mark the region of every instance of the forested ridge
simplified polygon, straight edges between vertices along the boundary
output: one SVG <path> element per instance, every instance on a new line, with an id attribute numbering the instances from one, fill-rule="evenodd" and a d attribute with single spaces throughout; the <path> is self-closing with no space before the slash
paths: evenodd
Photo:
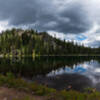
<path id="1" fill-rule="evenodd" d="M 86 47 L 83 45 L 78 45 L 77 43 L 71 42 L 67 42 L 64 40 L 57 39 L 56 37 L 53 37 L 48 34 L 46 33 L 48 32 L 39 32 L 32 30 L 13 29 L 12 30 L 8 30 L 4 31 L 0 34 L 0 55 L 20 55 L 18 56 L 25 55 L 34 55 L 32 56 L 39 55 L 87 55 L 96 54 L 100 54 L 100 48 L 96 48 Z"/>

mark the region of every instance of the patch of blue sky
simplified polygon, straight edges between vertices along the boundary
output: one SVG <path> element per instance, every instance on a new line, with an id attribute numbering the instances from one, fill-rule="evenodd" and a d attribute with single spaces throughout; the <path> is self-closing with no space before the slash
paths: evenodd
<path id="1" fill-rule="evenodd" d="M 87 38 L 87 37 L 83 35 L 79 35 L 75 37 L 76 40 L 81 41 L 88 39 Z"/>
<path id="2" fill-rule="evenodd" d="M 74 70 L 75 73 L 83 73 L 87 71 L 86 69 L 80 66 L 77 66 Z"/>
<path id="3" fill-rule="evenodd" d="M 81 74 L 86 72 L 87 70 L 81 66 L 78 66 L 72 69 L 67 67 L 65 69 L 66 74 L 67 73 L 80 73 Z"/>

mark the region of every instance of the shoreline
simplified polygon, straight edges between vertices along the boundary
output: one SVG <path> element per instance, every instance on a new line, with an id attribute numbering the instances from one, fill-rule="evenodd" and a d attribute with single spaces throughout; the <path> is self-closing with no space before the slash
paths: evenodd
<path id="1" fill-rule="evenodd" d="M 9 73 L 6 76 L 0 75 L 0 100 L 76 100 L 77 97 L 77 100 L 95 100 L 100 99 L 100 92 L 96 91 L 96 89 L 94 89 L 88 88 L 84 90 L 84 92 L 75 91 L 71 89 L 69 91 L 65 90 L 58 91 L 52 88 L 48 88 L 48 87 L 41 85 L 36 84 L 38 83 L 30 83 L 25 81 L 20 78 L 14 78 L 13 74 Z"/>
<path id="2" fill-rule="evenodd" d="M 34 57 L 32 58 L 39 57 L 100 57 L 100 55 L 34 55 L 36 56 L 28 55 L 0 55 L 0 58 L 6 58 L 10 57 L 8 58 L 19 57 Z"/>

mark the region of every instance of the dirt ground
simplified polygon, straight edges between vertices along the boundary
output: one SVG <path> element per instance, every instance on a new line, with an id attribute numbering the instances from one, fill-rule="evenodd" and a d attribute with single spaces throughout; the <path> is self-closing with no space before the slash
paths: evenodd
<path id="1" fill-rule="evenodd" d="M 11 89 L 4 87 L 0 87 L 0 100 L 41 100 L 45 100 L 45 98 L 40 96 L 35 96 L 31 94 L 26 93 L 22 91 L 14 90 L 16 89 Z M 28 99 L 28 98 L 29 98 L 30 99 Z"/>

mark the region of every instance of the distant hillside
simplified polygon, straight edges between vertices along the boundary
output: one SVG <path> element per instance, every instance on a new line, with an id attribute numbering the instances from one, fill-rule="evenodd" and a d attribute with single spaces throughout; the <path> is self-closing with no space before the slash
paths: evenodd
<path id="1" fill-rule="evenodd" d="M 78 46 L 78 45 L 72 42 L 65 42 L 65 40 L 63 41 L 53 37 L 49 35 L 45 32 L 43 32 L 39 33 L 33 30 L 27 30 L 17 29 L 13 29 L 11 30 L 7 30 L 3 32 L 2 33 L 0 36 L 0 55 L 6 55 L 10 56 L 9 55 L 15 56 L 30 55 L 34 55 L 32 56 L 39 55 L 78 55 L 83 54 L 81 55 L 86 54 L 96 54 L 100 53 L 100 49 L 98 48 L 96 49 L 82 46 Z"/>

